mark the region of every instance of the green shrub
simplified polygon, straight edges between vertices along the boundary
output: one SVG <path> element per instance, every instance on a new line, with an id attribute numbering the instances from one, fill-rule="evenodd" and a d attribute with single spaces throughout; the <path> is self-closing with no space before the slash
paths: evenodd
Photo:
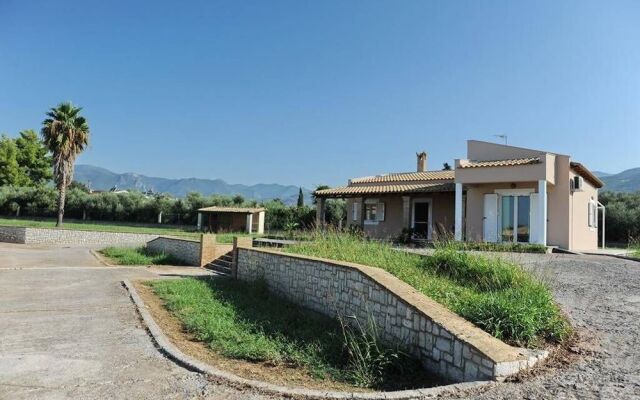
<path id="1" fill-rule="evenodd" d="M 555 303 L 547 286 L 519 266 L 501 259 L 477 254 L 462 252 L 450 247 L 440 247 L 434 250 L 434 254 L 427 257 L 396 250 L 390 244 L 363 240 L 357 237 L 329 232 L 316 234 L 315 241 L 302 242 L 283 250 L 288 252 L 357 263 L 382 268 L 448 308 L 462 316 L 489 333 L 508 342 L 519 345 L 535 345 L 543 340 L 560 341 L 569 333 L 569 327 Z"/>

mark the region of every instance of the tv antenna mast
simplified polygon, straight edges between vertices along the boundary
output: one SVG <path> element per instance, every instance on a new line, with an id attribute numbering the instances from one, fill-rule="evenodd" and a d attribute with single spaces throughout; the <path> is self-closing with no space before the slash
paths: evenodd
<path id="1" fill-rule="evenodd" d="M 503 134 L 495 134 L 497 135 L 493 135 L 493 136 L 501 139 L 504 140 L 504 144 L 506 145 L 508 141 L 508 136 Z"/>

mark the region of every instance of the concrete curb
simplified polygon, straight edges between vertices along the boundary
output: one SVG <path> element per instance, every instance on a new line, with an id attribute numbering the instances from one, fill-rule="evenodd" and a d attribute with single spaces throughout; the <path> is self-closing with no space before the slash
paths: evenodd
<path id="1" fill-rule="evenodd" d="M 307 399 L 361 399 L 374 400 L 393 399 L 397 400 L 433 398 L 448 394 L 459 393 L 464 390 L 495 384 L 495 382 L 485 381 L 459 383 L 432 388 L 384 392 L 365 393 L 343 392 L 337 392 L 285 387 L 260 381 L 243 378 L 228 372 L 220 370 L 212 366 L 197 360 L 183 353 L 167 338 L 153 319 L 134 287 L 127 279 L 121 282 L 126 288 L 156 347 L 167 357 L 188 370 L 208 375 L 218 381 L 238 387 L 249 388 L 268 394 L 274 394 L 292 398 Z"/>
<path id="2" fill-rule="evenodd" d="M 602 256 L 620 259 L 630 261 L 640 262 L 640 259 L 624 255 L 618 254 L 612 254 L 592 253 L 584 253 L 582 254 L 591 255 Z"/>
<path id="3" fill-rule="evenodd" d="M 120 265 L 115 265 L 108 262 L 106 258 L 105 258 L 96 251 L 94 249 L 90 249 L 89 251 L 91 255 L 95 258 L 103 265 L 109 267 L 120 267 Z"/>

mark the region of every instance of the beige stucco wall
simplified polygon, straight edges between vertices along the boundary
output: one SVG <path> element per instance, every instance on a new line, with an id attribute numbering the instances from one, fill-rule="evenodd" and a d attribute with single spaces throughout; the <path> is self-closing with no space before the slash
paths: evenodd
<path id="1" fill-rule="evenodd" d="M 570 184 L 569 180 L 570 158 L 566 156 L 557 156 L 555 166 L 557 179 L 555 185 L 548 185 L 547 194 L 548 196 L 547 227 L 547 244 L 551 246 L 556 246 L 566 249 L 570 249 L 570 214 L 569 210 L 570 198 Z"/>
<path id="2" fill-rule="evenodd" d="M 373 238 L 379 238 L 384 239 L 393 238 L 399 235 L 404 227 L 403 220 L 403 201 L 402 196 L 396 195 L 392 196 L 379 196 L 367 198 L 351 198 L 347 199 L 347 225 L 355 225 L 362 226 L 366 235 Z M 417 199 L 427 199 L 431 201 L 432 213 L 432 230 L 433 234 L 447 232 L 452 235 L 454 223 L 454 201 L 455 195 L 452 191 L 442 193 L 431 193 L 417 194 L 410 196 L 410 209 L 409 222 L 406 227 L 410 227 L 413 210 L 413 201 Z M 385 221 L 380 221 L 376 224 L 363 224 L 362 203 L 368 199 L 376 199 L 381 202 L 385 202 Z M 353 203 L 356 201 L 361 204 L 361 212 L 357 221 L 353 221 L 352 214 Z"/>
<path id="3" fill-rule="evenodd" d="M 583 191 L 574 191 L 570 199 L 571 230 L 570 241 L 571 245 L 570 249 L 577 251 L 598 249 L 598 228 L 594 227 L 589 227 L 588 222 L 588 206 L 591 199 L 598 201 L 598 190 L 585 179 Z M 569 175 L 572 179 L 576 175 L 572 170 Z"/>
<path id="4" fill-rule="evenodd" d="M 548 153 L 542 151 L 492 143 L 473 140 L 469 140 L 467 143 L 467 158 L 471 160 L 476 160 L 480 161 L 487 160 L 501 160 L 517 158 L 542 157 Z"/>
<path id="5" fill-rule="evenodd" d="M 523 182 L 519 183 L 515 183 L 513 188 L 511 183 L 496 183 L 486 184 L 466 185 L 467 194 L 466 209 L 466 226 L 465 233 L 468 241 L 483 241 L 483 235 L 484 201 L 484 195 L 492 193 L 496 190 L 501 189 L 534 189 L 537 193 L 537 182 Z"/>

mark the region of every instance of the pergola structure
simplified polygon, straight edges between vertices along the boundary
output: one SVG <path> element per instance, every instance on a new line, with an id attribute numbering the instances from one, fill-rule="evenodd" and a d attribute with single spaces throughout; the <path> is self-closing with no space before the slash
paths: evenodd
<path id="1" fill-rule="evenodd" d="M 197 229 L 212 232 L 237 232 L 256 233 L 260 234 L 264 233 L 265 209 L 261 208 L 235 207 L 224 207 L 214 206 L 198 209 Z"/>

